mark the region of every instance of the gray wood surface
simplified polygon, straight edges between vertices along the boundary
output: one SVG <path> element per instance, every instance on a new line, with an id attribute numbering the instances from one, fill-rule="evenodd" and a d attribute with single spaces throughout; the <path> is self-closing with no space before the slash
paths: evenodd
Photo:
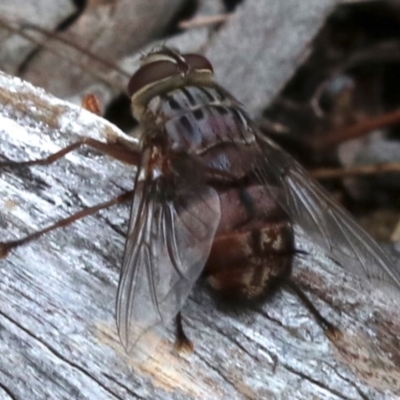
<path id="1" fill-rule="evenodd" d="M 229 89 L 247 108 L 253 116 L 259 116 L 266 104 L 270 103 L 302 63 L 306 60 L 312 48 L 312 40 L 336 5 L 338 0 L 309 0 L 305 1 L 289 0 L 282 1 L 270 0 L 247 0 L 240 5 L 234 15 L 224 26 L 207 49 L 206 56 L 212 60 L 219 82 Z"/>
<path id="2" fill-rule="evenodd" d="M 331 343 L 294 295 L 283 291 L 261 308 L 237 316 L 220 311 L 203 290 L 196 289 L 183 310 L 186 329 L 196 346 L 192 355 L 177 355 L 170 351 L 172 343 L 171 327 L 164 332 L 159 346 L 146 359 L 127 355 L 118 340 L 114 319 L 115 296 L 129 209 L 129 205 L 121 205 L 87 218 L 18 249 L 0 262 L 0 399 L 164 399 L 327 399 L 331 400 L 398 399 L 400 383 L 400 323 L 399 296 L 386 288 L 381 290 L 348 274 L 319 254 L 297 261 L 294 279 L 303 287 L 320 311 L 343 331 L 343 340 Z M 90 205 L 103 201 L 131 188 L 135 170 L 87 149 L 83 149 L 48 167 L 23 168 L 17 171 L 6 168 L 0 171 L 0 240 L 15 239 Z M 103 139 L 117 130 L 104 120 L 51 96 L 19 79 L 0 74 L 0 153 L 2 157 L 18 160 L 34 159 L 51 153 L 85 135 Z"/>

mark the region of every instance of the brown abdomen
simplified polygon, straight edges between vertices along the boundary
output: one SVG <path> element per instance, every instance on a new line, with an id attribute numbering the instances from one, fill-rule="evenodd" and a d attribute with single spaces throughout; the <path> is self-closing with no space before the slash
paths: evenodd
<path id="1" fill-rule="evenodd" d="M 222 215 L 221 226 L 213 244 L 205 269 L 205 276 L 212 289 L 219 295 L 227 299 L 242 302 L 250 302 L 264 299 L 278 287 L 282 280 L 290 275 L 294 249 L 292 225 L 274 198 L 268 198 L 266 192 L 262 204 L 255 202 L 262 200 L 258 196 L 265 191 L 262 186 L 252 186 L 247 188 L 235 189 L 238 193 L 237 199 L 232 199 L 233 195 L 228 191 L 221 195 Z"/>

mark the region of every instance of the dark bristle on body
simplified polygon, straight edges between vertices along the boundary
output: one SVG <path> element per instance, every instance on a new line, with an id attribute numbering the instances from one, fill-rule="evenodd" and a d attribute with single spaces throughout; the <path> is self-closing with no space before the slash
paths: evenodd
<path id="1" fill-rule="evenodd" d="M 183 93 L 188 100 L 190 105 L 193 106 L 197 105 L 196 104 L 196 101 L 194 97 L 192 95 L 190 91 L 185 88 L 183 88 L 181 89 Z"/>
<path id="2" fill-rule="evenodd" d="M 193 116 L 194 116 L 196 120 L 202 120 L 204 118 L 204 114 L 202 110 L 199 108 L 193 111 Z"/>
<path id="3" fill-rule="evenodd" d="M 187 116 L 186 117 L 185 115 L 180 117 L 180 122 L 184 128 L 188 131 L 190 131 L 192 130 L 192 126 Z"/>
<path id="4" fill-rule="evenodd" d="M 169 97 L 168 99 L 168 103 L 172 110 L 180 110 L 181 108 L 179 104 L 173 97 Z"/>

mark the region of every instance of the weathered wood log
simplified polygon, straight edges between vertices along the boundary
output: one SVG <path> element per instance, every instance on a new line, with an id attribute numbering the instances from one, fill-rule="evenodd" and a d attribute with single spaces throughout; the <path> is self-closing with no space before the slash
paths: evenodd
<path id="1" fill-rule="evenodd" d="M 153 354 L 145 360 L 139 360 L 125 353 L 118 339 L 114 319 L 116 289 L 129 211 L 128 205 L 121 205 L 87 218 L 18 249 L 0 262 L 0 398 L 5 399 L 328 399 L 397 399 L 400 386 L 400 318 L 398 294 L 377 288 L 348 274 L 341 268 L 317 253 L 296 261 L 294 280 L 303 287 L 322 314 L 342 330 L 343 339 L 331 343 L 297 298 L 289 292 L 279 292 L 272 300 L 261 307 L 239 315 L 227 314 L 219 310 L 203 290 L 196 289 L 183 309 L 186 330 L 196 346 L 193 355 L 177 355 L 172 352 L 172 327 Z M 135 170 L 91 151 L 82 149 L 49 166 L 0 170 L 0 241 L 15 239 L 88 206 L 101 202 L 132 188 Z M 2 158 L 21 160 L 40 158 L 85 136 L 101 139 L 118 134 L 117 128 L 82 109 L 57 99 L 18 79 L 0 74 L 0 153 Z"/>

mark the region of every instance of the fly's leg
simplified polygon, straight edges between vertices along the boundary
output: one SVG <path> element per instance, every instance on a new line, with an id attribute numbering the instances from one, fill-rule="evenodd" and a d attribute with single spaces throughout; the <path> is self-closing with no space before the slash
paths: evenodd
<path id="1" fill-rule="evenodd" d="M 93 148 L 120 161 L 130 164 L 137 165 L 139 158 L 139 153 L 133 150 L 121 143 L 104 143 L 91 138 L 82 138 L 82 139 L 64 148 L 53 154 L 41 159 L 18 162 L 16 161 L 10 161 L 0 162 L 0 169 L 5 167 L 10 168 L 28 167 L 36 165 L 48 165 L 58 160 L 73 151 L 85 145 Z M 43 229 L 33 233 L 21 239 L 7 242 L 0 242 L 0 258 L 6 257 L 11 250 L 38 238 L 43 235 L 55 229 L 66 226 L 83 217 L 93 214 L 102 209 L 130 200 L 134 193 L 131 191 L 120 195 L 108 201 L 86 209 L 59 221 Z"/>
<path id="2" fill-rule="evenodd" d="M 104 154 L 116 159 L 122 162 L 133 165 L 138 165 L 139 159 L 139 152 L 134 150 L 123 143 L 118 141 L 105 143 L 88 137 L 86 137 L 42 159 L 19 162 L 13 161 L 0 162 L 0 167 L 25 167 L 37 165 L 48 165 L 56 161 L 71 152 L 85 145 L 93 148 Z M 87 94 L 82 101 L 82 107 L 96 115 L 101 115 L 100 103 L 96 96 L 92 94 Z"/>
<path id="3" fill-rule="evenodd" d="M 179 312 L 176 317 L 176 337 L 174 347 L 176 351 L 189 353 L 193 352 L 194 348 L 193 342 L 187 337 L 184 331 L 182 321 L 182 317 L 181 312 Z"/>
<path id="4" fill-rule="evenodd" d="M 73 151 L 85 145 L 94 148 L 102 153 L 128 164 L 137 165 L 139 157 L 138 153 L 119 143 L 104 143 L 91 138 L 82 138 L 82 139 L 42 159 L 18 162 L 16 161 L 10 161 L 0 162 L 0 168 L 5 167 L 25 167 L 37 165 L 48 165 L 58 160 Z"/>
<path id="5" fill-rule="evenodd" d="M 312 303 L 310 299 L 306 295 L 300 288 L 300 287 L 296 284 L 290 279 L 285 279 L 285 285 L 292 290 L 306 307 L 313 316 L 317 322 L 321 327 L 326 335 L 331 341 L 335 341 L 341 338 L 342 332 L 326 319 L 320 313 Z"/>
<path id="6" fill-rule="evenodd" d="M 100 210 L 107 208 L 111 206 L 125 202 L 131 199 L 133 195 L 133 191 L 129 191 L 118 196 L 108 201 L 86 209 L 80 211 L 64 219 L 62 219 L 47 227 L 41 230 L 35 232 L 21 239 L 5 242 L 0 242 L 0 258 L 6 257 L 11 250 L 23 245 L 27 244 L 29 242 L 34 240 L 51 231 L 61 227 L 64 227 L 80 219 L 93 214 Z"/>

